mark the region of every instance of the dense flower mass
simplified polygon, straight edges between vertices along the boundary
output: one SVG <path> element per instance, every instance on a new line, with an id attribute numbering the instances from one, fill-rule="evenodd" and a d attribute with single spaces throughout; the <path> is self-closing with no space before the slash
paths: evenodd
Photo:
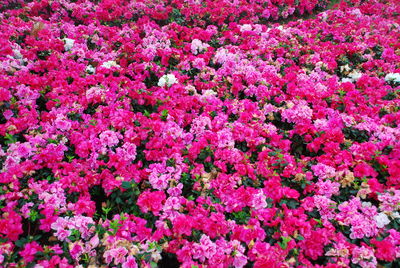
<path id="1" fill-rule="evenodd" d="M 343 0 L 334 5 L 328 0 L 172 0 L 168 1 L 148 0 L 47 0 L 37 1 L 3 0 L 0 6 L 0 267 L 376 267 L 396 267 L 400 262 L 400 2 L 396 0 Z M 314 13 L 306 19 L 303 15 Z"/>

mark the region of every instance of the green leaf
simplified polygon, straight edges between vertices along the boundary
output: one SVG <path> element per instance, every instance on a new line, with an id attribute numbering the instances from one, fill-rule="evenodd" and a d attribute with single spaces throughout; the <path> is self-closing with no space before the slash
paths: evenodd
<path id="1" fill-rule="evenodd" d="M 165 109 L 161 112 L 161 116 L 163 117 L 167 117 L 169 112 L 169 111 Z"/>
<path id="2" fill-rule="evenodd" d="M 5 135 L 6 142 L 5 140 L 6 145 L 7 144 L 12 144 L 17 142 L 17 138 L 12 135 L 8 133 Z"/>
<path id="3" fill-rule="evenodd" d="M 48 139 L 48 142 L 54 144 L 58 144 L 58 141 L 53 139 Z"/>
<path id="4" fill-rule="evenodd" d="M 132 183 L 128 181 L 123 181 L 121 185 L 122 188 L 124 189 L 128 189 L 132 188 Z"/>
<path id="5" fill-rule="evenodd" d="M 21 239 L 16 241 L 14 244 L 18 247 L 22 248 L 25 244 L 27 242 L 26 238 L 21 238 Z"/>
<path id="6" fill-rule="evenodd" d="M 322 221 L 320 219 L 314 218 L 314 219 L 318 224 L 322 225 Z"/>
<path id="7" fill-rule="evenodd" d="M 286 249 L 287 247 L 287 243 L 293 239 L 291 237 L 287 237 L 281 236 L 282 242 L 280 242 L 278 241 L 279 246 L 283 249 Z"/>
<path id="8" fill-rule="evenodd" d="M 37 220 L 39 216 L 38 212 L 34 210 L 31 210 L 29 213 L 29 220 L 33 222 Z"/>

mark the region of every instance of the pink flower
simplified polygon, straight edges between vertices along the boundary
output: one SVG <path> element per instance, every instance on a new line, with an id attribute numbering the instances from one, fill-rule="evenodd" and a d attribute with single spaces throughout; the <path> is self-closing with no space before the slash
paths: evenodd
<path id="1" fill-rule="evenodd" d="M 19 234 L 20 236 L 23 232 L 22 227 L 22 217 L 15 212 L 11 210 L 12 211 L 5 211 L 9 209 L 4 209 L 2 210 L 6 213 L 3 213 L 3 218 L 0 219 L 0 234 L 4 235 L 4 236 L 12 241 L 14 241 L 18 240 Z"/>
<path id="2" fill-rule="evenodd" d="M 192 232 L 192 220 L 190 216 L 186 215 L 180 215 L 176 217 L 175 217 L 172 222 L 173 222 L 173 232 L 178 235 L 182 235 L 184 234 L 188 236 L 190 236 Z"/>
<path id="3" fill-rule="evenodd" d="M 68 121 L 68 119 L 61 117 L 63 116 L 58 116 L 54 123 L 57 128 L 63 131 L 68 131 L 71 127 L 72 125 L 70 121 Z"/>
<path id="4" fill-rule="evenodd" d="M 126 260 L 126 262 L 122 263 L 122 268 L 137 268 L 138 266 L 136 260 L 133 256 L 128 256 Z"/>
<path id="5" fill-rule="evenodd" d="M 377 208 L 370 203 L 364 202 L 362 204 L 359 198 L 353 198 L 349 201 L 344 202 L 338 206 L 340 212 L 335 216 L 336 220 L 347 226 L 351 226 L 351 232 L 350 237 L 351 239 L 367 237 L 372 237 L 378 233 L 377 223 L 374 218 L 377 214 Z"/>
<path id="6" fill-rule="evenodd" d="M 253 194 L 252 199 L 249 205 L 256 210 L 266 208 L 267 206 L 266 197 L 261 189 L 260 191 L 259 189 L 258 193 Z"/>
<path id="7" fill-rule="evenodd" d="M 286 109 L 282 111 L 282 118 L 286 120 L 291 123 L 298 123 L 296 124 L 305 123 L 309 123 L 312 118 L 313 112 L 313 110 L 309 107 L 308 106 L 306 101 L 299 101 L 295 104 L 291 104 L 294 105 L 292 108 Z"/>
<path id="8" fill-rule="evenodd" d="M 5 88 L 0 88 L 0 102 L 7 101 L 9 101 L 11 97 L 10 91 Z"/>
<path id="9" fill-rule="evenodd" d="M 180 183 L 175 187 L 169 188 L 167 191 L 170 196 L 180 196 L 182 192 L 183 186 L 183 185 L 184 184 Z"/>
<path id="10" fill-rule="evenodd" d="M 361 267 L 372 268 L 376 267 L 377 263 L 373 250 L 368 247 L 364 246 L 360 246 L 362 247 L 355 247 L 352 251 L 352 262 L 355 264 L 359 264 Z"/>
<path id="11" fill-rule="evenodd" d="M 211 241 L 209 237 L 203 234 L 200 239 L 200 243 L 199 244 L 195 244 L 192 251 L 194 260 L 195 259 L 200 259 L 200 261 L 204 261 L 206 259 L 210 259 L 214 256 L 213 255 L 217 253 L 217 246 Z"/>
<path id="12" fill-rule="evenodd" d="M 99 137 L 101 142 L 103 146 L 113 147 L 113 146 L 118 144 L 119 142 L 120 135 L 113 131 L 107 130 L 103 132 L 102 132 Z"/>
<path id="13" fill-rule="evenodd" d="M 79 257 L 84 253 L 84 249 L 82 243 L 83 242 L 77 241 L 79 242 L 75 242 L 69 245 L 70 249 L 69 253 L 70 251 L 71 256 L 74 260 L 79 261 Z"/>
<path id="14" fill-rule="evenodd" d="M 103 255 L 106 260 L 107 263 L 109 264 L 113 261 L 115 265 L 121 264 L 125 263 L 125 257 L 128 253 L 128 250 L 124 247 L 119 247 L 115 248 L 105 251 L 104 255 Z"/>
<path id="15" fill-rule="evenodd" d="M 140 195 L 138 199 L 137 204 L 140 208 L 142 212 L 146 213 L 149 211 L 153 212 L 155 215 L 159 215 L 159 214 L 163 207 L 163 203 L 165 202 L 166 196 L 164 192 L 162 191 L 156 191 L 152 192 L 148 191 L 145 191 Z"/>
<path id="16" fill-rule="evenodd" d="M 12 119 L 13 113 L 11 110 L 7 110 L 3 112 L 3 115 L 6 120 L 9 120 L 11 117 Z"/>
<path id="17" fill-rule="evenodd" d="M 369 165 L 365 163 L 359 163 L 354 169 L 354 176 L 357 177 L 361 178 L 368 177 L 374 177 L 378 176 L 378 173 Z"/>
<path id="18" fill-rule="evenodd" d="M 35 204 L 33 202 L 29 202 L 25 204 L 24 205 L 21 209 L 21 211 L 23 214 L 25 218 L 29 218 L 30 216 L 30 212 L 31 212 L 30 208 Z"/>
<path id="19" fill-rule="evenodd" d="M 227 129 L 223 129 L 217 133 L 218 137 L 218 147 L 221 148 L 233 148 L 235 143 L 233 139 L 232 133 L 231 131 Z"/>
<path id="20" fill-rule="evenodd" d="M 325 179 L 334 177 L 336 173 L 334 172 L 336 172 L 335 168 L 332 167 L 324 164 L 322 163 L 318 163 L 318 164 L 311 167 L 315 175 L 322 179 Z"/>
<path id="21" fill-rule="evenodd" d="M 43 251 L 43 248 L 35 241 L 26 243 L 23 250 L 18 253 L 22 256 L 23 260 L 24 258 L 25 263 L 29 263 L 35 260 L 35 253 Z"/>
<path id="22" fill-rule="evenodd" d="M 322 181 L 324 180 L 320 180 L 316 183 L 317 189 L 317 194 L 326 196 L 327 198 L 331 198 L 332 195 L 336 195 L 339 194 L 340 183 L 336 182 L 328 181 L 330 180 Z"/>
<path id="23" fill-rule="evenodd" d="M 233 240 L 232 243 L 235 249 L 233 252 L 233 263 L 234 267 L 238 267 L 240 268 L 246 265 L 248 261 L 248 258 L 244 255 L 245 249 L 240 243 L 239 241 L 235 240 Z"/>
<path id="24" fill-rule="evenodd" d="M 381 240 L 383 241 L 378 241 L 374 239 L 370 242 L 375 245 L 376 249 L 375 251 L 375 255 L 378 259 L 383 260 L 387 262 L 391 262 L 395 260 L 396 258 L 396 249 L 392 243 L 390 243 L 387 239 Z"/>

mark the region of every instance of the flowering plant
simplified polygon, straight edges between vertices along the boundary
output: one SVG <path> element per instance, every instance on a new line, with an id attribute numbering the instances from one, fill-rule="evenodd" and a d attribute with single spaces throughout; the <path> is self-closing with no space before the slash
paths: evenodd
<path id="1" fill-rule="evenodd" d="M 399 266 L 400 252 L 400 63 L 400 3 L 395 0 L 344 0 L 322 12 L 331 2 L 324 0 L 189 0 L 181 1 L 75 0 L 29 1 L 5 0 L 0 5 L 0 267 L 154 267 L 167 265 L 178 267 L 390 267 Z M 285 20 L 311 12 L 319 12 L 307 19 Z"/>

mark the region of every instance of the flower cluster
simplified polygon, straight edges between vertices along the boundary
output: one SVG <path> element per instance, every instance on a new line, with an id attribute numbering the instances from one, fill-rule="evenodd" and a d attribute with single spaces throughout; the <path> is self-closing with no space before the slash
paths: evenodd
<path id="1" fill-rule="evenodd" d="M 328 0 L 187 0 L 183 1 L 117 0 L 36 1 L 6 0 L 0 3 L 0 231 L 0 267 L 154 267 L 167 265 L 177 267 L 392 267 L 400 264 L 400 89 L 400 3 L 396 0 L 343 0 L 333 7 Z M 331 8 L 306 19 L 294 17 L 324 10 L 329 4 Z"/>

